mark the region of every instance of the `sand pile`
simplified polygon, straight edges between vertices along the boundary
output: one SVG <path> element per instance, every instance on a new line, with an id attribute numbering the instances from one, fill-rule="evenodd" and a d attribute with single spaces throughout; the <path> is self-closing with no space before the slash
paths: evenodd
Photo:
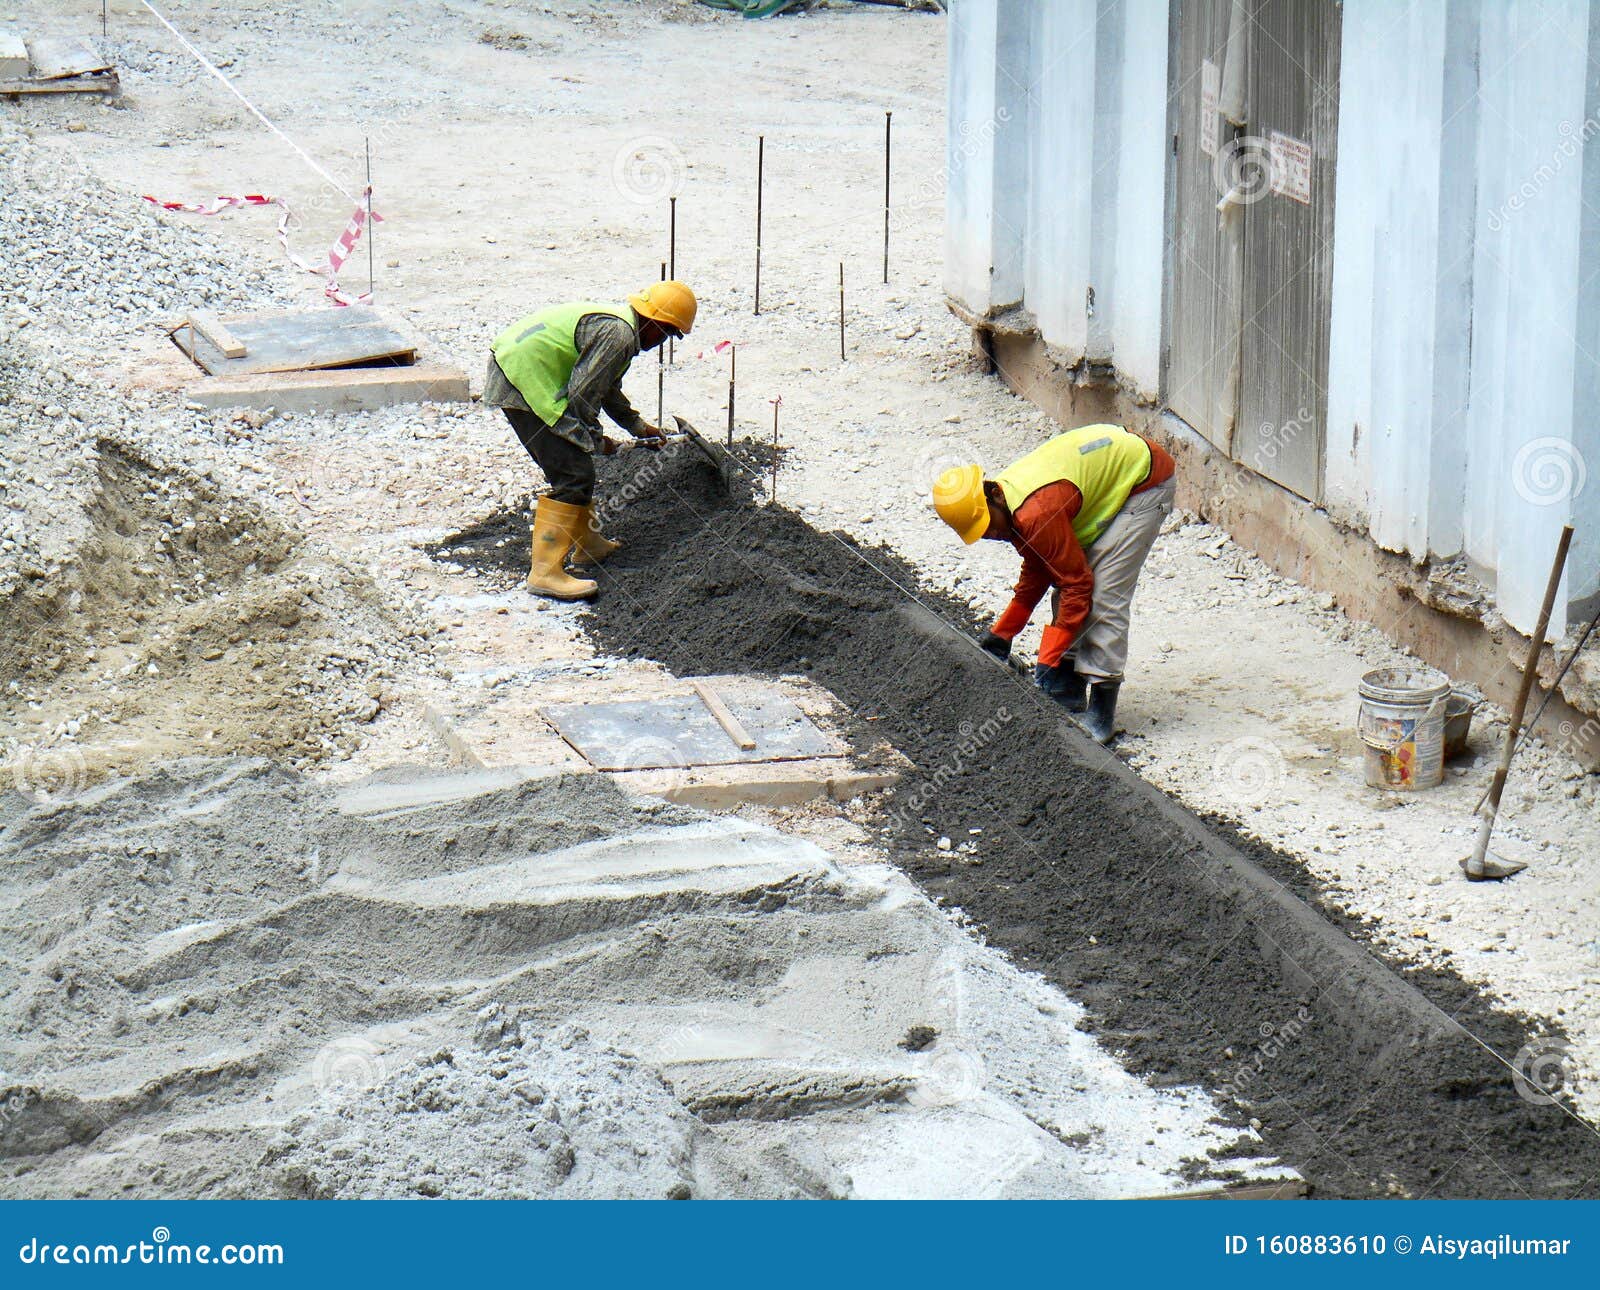
<path id="1" fill-rule="evenodd" d="M 1172 1190 L 1197 1177 L 1253 1171 L 1251 1138 L 1216 1123 L 1213 1103 L 1190 1089 L 1149 1089 L 1079 1032 L 1073 1004 L 984 950 L 892 873 L 848 874 L 815 846 L 762 826 L 626 796 L 599 775 L 508 781 L 494 773 L 395 772 L 335 792 L 260 761 L 192 759 L 42 806 L 0 793 L 0 1194 L 19 1196 L 1130 1195 Z"/>
<path id="2" fill-rule="evenodd" d="M 513 1025 L 493 1024 L 483 1051 L 458 1045 L 418 1058 L 369 1089 L 356 1079 L 326 1092 L 317 1106 L 293 1120 L 267 1158 L 281 1169 L 284 1188 L 313 1198 L 372 1197 L 662 1199 L 695 1195 L 695 1143 L 706 1144 L 713 1134 L 677 1100 L 657 1072 L 572 1028 L 524 1042 Z"/>

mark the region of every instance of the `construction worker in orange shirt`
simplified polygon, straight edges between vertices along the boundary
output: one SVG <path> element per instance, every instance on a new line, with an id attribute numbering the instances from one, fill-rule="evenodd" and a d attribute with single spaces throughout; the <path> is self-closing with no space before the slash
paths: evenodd
<path id="1" fill-rule="evenodd" d="M 1047 589 L 1052 595 L 1052 622 L 1044 628 L 1034 670 L 1035 683 L 1102 745 L 1114 736 L 1116 706 L 1127 656 L 1131 602 L 1138 575 L 1175 498 L 1175 464 L 1161 446 L 1120 426 L 1101 423 L 1057 435 L 989 479 L 976 464 L 944 470 L 933 487 L 936 513 L 970 545 L 982 538 L 1010 542 L 1023 559 L 1012 600 L 980 640 L 982 648 L 1003 661 Z"/>

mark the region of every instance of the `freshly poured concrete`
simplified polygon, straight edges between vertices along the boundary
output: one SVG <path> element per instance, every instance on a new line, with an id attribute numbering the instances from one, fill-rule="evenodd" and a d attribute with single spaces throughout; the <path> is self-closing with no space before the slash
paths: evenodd
<path id="1" fill-rule="evenodd" d="M 1077 1007 L 984 948 L 885 865 L 838 866 L 819 846 L 760 825 L 625 796 L 598 774 L 520 780 L 500 772 L 387 778 L 333 793 L 256 764 L 185 762 L 150 780 L 118 782 L 78 802 L 0 813 L 4 868 L 3 1097 L 15 1111 L 0 1126 L 0 1191 L 7 1195 L 544 1195 L 1121 1196 L 1185 1190 L 1184 1165 L 1236 1142 L 1203 1093 L 1148 1087 L 1076 1028 Z"/>

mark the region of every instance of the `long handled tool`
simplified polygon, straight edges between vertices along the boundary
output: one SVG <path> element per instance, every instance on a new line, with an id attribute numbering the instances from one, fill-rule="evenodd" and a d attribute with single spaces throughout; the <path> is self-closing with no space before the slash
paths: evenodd
<path id="1" fill-rule="evenodd" d="M 665 445 L 687 444 L 696 449 L 716 470 L 724 488 L 729 488 L 734 478 L 732 460 L 722 448 L 708 440 L 688 421 L 675 414 L 673 418 L 679 428 L 678 433 L 664 433 L 660 439 Z M 645 446 L 654 440 L 634 438 L 621 441 L 616 447 L 616 452 L 628 452 Z"/>
<path id="2" fill-rule="evenodd" d="M 1573 531 L 1572 525 L 1563 527 L 1537 623 L 1532 636 L 1521 683 L 1512 710 L 1502 753 L 1488 792 L 1478 811 L 1480 821 L 1472 854 L 1459 862 L 1469 881 L 1502 880 L 1526 868 L 1526 862 L 1507 860 L 1488 851 L 1488 847 L 1512 759 L 1515 752 L 1527 702 L 1537 671 L 1537 666 L 1562 575 Z"/>

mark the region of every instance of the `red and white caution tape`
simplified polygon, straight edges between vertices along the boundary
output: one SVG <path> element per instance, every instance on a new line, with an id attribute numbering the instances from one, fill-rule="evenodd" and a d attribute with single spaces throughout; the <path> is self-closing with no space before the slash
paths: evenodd
<path id="1" fill-rule="evenodd" d="M 210 203 L 194 204 L 164 201 L 146 194 L 143 199 L 164 210 L 212 216 L 236 207 L 277 205 L 281 212 L 277 232 L 286 256 L 297 268 L 325 279 L 324 296 L 336 306 L 347 306 L 353 303 L 371 304 L 370 291 L 356 296 L 353 301 L 342 293 L 338 284 L 338 274 L 354 249 L 366 226 L 369 215 L 373 223 L 382 222 L 383 217 L 370 209 L 370 188 L 367 188 L 344 228 L 329 249 L 323 263 L 312 264 L 296 254 L 289 242 L 289 227 L 296 217 L 282 197 L 257 194 L 220 196 Z"/>

